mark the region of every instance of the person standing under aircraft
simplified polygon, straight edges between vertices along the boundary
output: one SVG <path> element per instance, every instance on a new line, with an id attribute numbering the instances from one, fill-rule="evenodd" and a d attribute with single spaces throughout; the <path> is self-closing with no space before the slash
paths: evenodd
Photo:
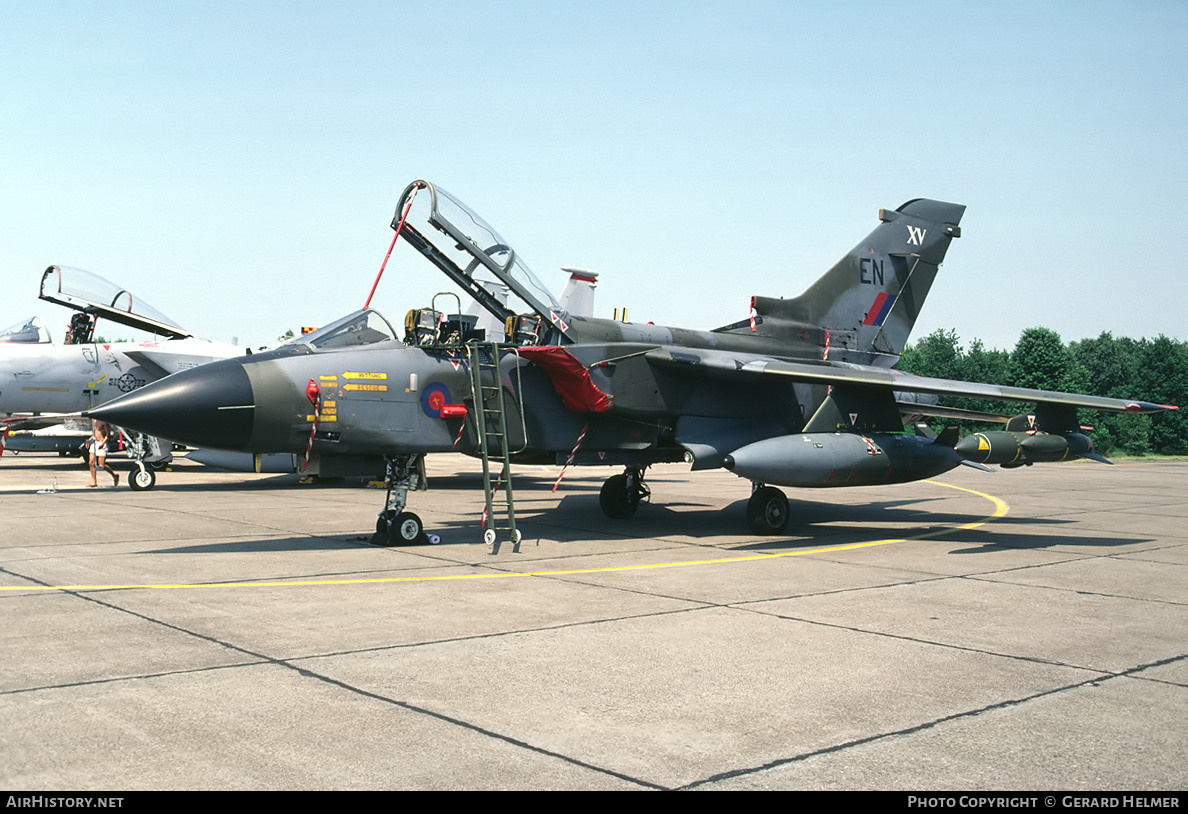
<path id="1" fill-rule="evenodd" d="M 97 487 L 97 467 L 105 470 L 113 477 L 113 487 L 118 486 L 119 476 L 110 465 L 106 464 L 106 456 L 109 433 L 109 425 L 105 422 L 94 419 L 92 437 L 88 443 L 89 447 L 89 468 L 92 480 L 88 487 Z"/>

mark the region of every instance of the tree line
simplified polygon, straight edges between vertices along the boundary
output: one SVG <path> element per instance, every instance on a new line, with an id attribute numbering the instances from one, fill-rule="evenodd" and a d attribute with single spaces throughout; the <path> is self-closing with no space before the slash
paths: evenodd
<path id="1" fill-rule="evenodd" d="M 1106 331 L 1096 338 L 1064 343 L 1056 332 L 1038 326 L 1024 330 L 1012 351 L 986 349 L 981 340 L 973 339 L 965 349 L 954 330 L 939 329 L 905 349 L 896 369 L 917 375 L 1154 402 L 1188 408 L 1188 344 L 1161 335 L 1154 339 L 1117 337 Z M 1089 432 L 1099 453 L 1188 455 L 1188 418 L 1178 412 L 1143 415 L 1082 410 L 1078 413 L 1082 424 L 1093 428 Z M 977 399 L 941 397 L 942 406 L 1015 415 L 1028 408 L 1026 404 L 989 402 Z"/>

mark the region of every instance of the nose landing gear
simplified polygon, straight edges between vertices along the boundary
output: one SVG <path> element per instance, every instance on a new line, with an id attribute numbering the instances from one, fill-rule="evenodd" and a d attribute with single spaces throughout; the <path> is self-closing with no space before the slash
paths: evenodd
<path id="1" fill-rule="evenodd" d="M 422 521 L 416 514 L 404 511 L 409 490 L 426 490 L 428 486 L 424 466 L 424 455 L 418 454 L 392 456 L 387 459 L 386 483 L 387 489 L 385 507 L 379 514 L 376 524 L 376 531 L 371 540 L 373 545 L 382 546 L 409 545 L 427 542 Z"/>

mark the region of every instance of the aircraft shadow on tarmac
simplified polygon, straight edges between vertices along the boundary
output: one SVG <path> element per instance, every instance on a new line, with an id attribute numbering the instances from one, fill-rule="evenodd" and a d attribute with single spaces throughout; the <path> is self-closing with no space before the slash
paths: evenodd
<path id="1" fill-rule="evenodd" d="M 945 545 L 960 543 L 969 547 L 945 553 L 984 553 L 986 546 L 1011 549 L 1061 546 L 1126 546 L 1150 540 L 1109 536 L 1059 536 L 1043 533 L 1025 533 L 990 521 L 976 529 L 956 529 L 962 525 L 984 520 L 986 515 L 928 511 L 927 505 L 944 498 L 905 499 L 853 504 L 792 500 L 792 518 L 787 534 L 761 539 L 742 531 L 746 501 L 741 499 L 722 508 L 669 500 L 661 504 L 642 506 L 635 516 L 625 521 L 608 518 L 601 512 L 596 496 L 568 495 L 556 506 L 537 512 L 530 509 L 531 496 L 520 499 L 517 491 L 517 523 L 527 542 L 538 537 L 563 543 L 587 540 L 591 538 L 657 540 L 680 538 L 707 539 L 706 546 L 739 551 L 779 551 L 929 535 L 929 539 Z M 447 542 L 461 542 L 458 537 L 478 539 L 477 520 L 458 520 L 442 523 L 435 531 Z M 1066 526 L 1073 521 L 1051 518 L 1011 518 L 1011 525 Z M 708 542 L 709 538 L 727 538 L 725 542 Z"/>
<path id="2" fill-rule="evenodd" d="M 322 536 L 301 535 L 271 539 L 238 539 L 215 543 L 203 542 L 188 545 L 184 544 L 165 548 L 145 550 L 139 554 L 234 554 L 311 552 L 352 549 L 361 546 L 360 538 L 347 538 L 346 535 Z"/>
<path id="3" fill-rule="evenodd" d="M 1033 549 L 1069 545 L 1081 547 L 1118 547 L 1150 542 L 1150 538 L 1110 536 L 1073 536 L 1021 532 L 1018 526 L 1066 527 L 1072 520 L 1015 516 L 967 530 L 954 527 L 986 519 L 984 514 L 929 511 L 929 505 L 945 500 L 942 496 L 853 503 L 792 499 L 791 521 L 787 533 L 759 539 L 745 531 L 745 500 L 741 499 L 720 508 L 678 499 L 680 481 L 674 481 L 670 490 L 661 476 L 648 481 L 656 488 L 658 503 L 643 505 L 635 516 L 626 520 L 609 519 L 601 512 L 597 495 L 602 479 L 578 473 L 563 480 L 559 491 L 565 494 L 555 506 L 552 489 L 557 477 L 551 472 L 539 474 L 514 472 L 518 523 L 527 545 L 537 538 L 566 543 L 596 539 L 705 541 L 705 546 L 738 551 L 780 551 L 930 535 L 928 539 L 949 547 L 958 542 L 966 547 L 945 551 L 950 554 L 984 553 L 986 548 Z M 241 553 L 328 550 L 370 545 L 370 518 L 359 518 L 355 527 L 336 534 L 186 545 L 144 553 Z M 474 515 L 443 521 L 426 514 L 427 531 L 440 536 L 443 544 L 484 546 L 479 523 L 482 506 L 482 474 L 467 472 L 431 477 L 432 490 L 474 493 Z M 158 480 L 157 492 L 227 492 L 284 489 L 362 488 L 359 478 L 324 480 L 313 486 L 299 485 L 297 475 L 287 474 L 217 484 L 188 482 L 186 472 L 176 472 L 174 478 Z M 87 472 L 76 462 L 64 459 L 44 468 L 59 474 Z M 543 500 L 550 505 L 535 508 Z"/>
<path id="4" fill-rule="evenodd" d="M 1117 547 L 1149 542 L 1150 538 L 1093 537 L 1022 533 L 989 524 L 973 529 L 945 528 L 977 521 L 979 517 L 949 513 L 933 514 L 874 503 L 859 507 L 809 506 L 791 534 L 777 538 L 716 543 L 705 542 L 706 547 L 734 551 L 770 552 L 851 544 L 886 539 L 912 538 L 928 532 L 943 554 L 985 553 L 989 549 L 1035 549 L 1066 545 L 1082 547 Z M 539 513 L 525 512 L 517 518 L 524 535 L 524 548 L 530 550 L 535 539 L 545 539 L 562 544 L 601 539 L 659 541 L 681 537 L 686 542 L 717 537 L 735 540 L 745 504 L 742 500 L 724 509 L 707 509 L 676 512 L 661 506 L 643 507 L 641 515 L 625 522 L 603 517 L 596 500 L 584 496 L 564 499 L 561 506 Z M 239 539 L 216 543 L 204 542 L 145 551 L 144 554 L 265 553 L 339 550 L 371 546 L 369 529 L 332 535 L 298 535 L 269 539 Z M 484 546 L 477 516 L 444 522 L 429 531 L 440 536 L 443 544 Z M 837 508 L 858 509 L 847 516 L 831 511 Z M 427 545 L 393 550 L 433 549 Z M 823 508 L 818 515 L 809 510 Z"/>

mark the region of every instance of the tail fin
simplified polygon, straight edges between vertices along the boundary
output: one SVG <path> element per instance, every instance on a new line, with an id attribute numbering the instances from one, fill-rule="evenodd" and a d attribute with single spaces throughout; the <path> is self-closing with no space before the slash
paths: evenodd
<path id="1" fill-rule="evenodd" d="M 562 267 L 562 271 L 570 272 L 570 278 L 558 301 L 572 316 L 589 317 L 593 315 L 594 299 L 598 273 L 584 269 L 573 267 Z"/>
<path id="2" fill-rule="evenodd" d="M 959 223 L 966 206 L 926 199 L 914 199 L 893 210 L 880 210 L 878 227 L 801 295 L 789 300 L 760 297 L 753 298 L 758 332 L 777 336 L 787 331 L 789 324 L 827 330 L 828 359 L 883 366 L 891 366 L 901 353 L 952 239 L 960 236 Z"/>

